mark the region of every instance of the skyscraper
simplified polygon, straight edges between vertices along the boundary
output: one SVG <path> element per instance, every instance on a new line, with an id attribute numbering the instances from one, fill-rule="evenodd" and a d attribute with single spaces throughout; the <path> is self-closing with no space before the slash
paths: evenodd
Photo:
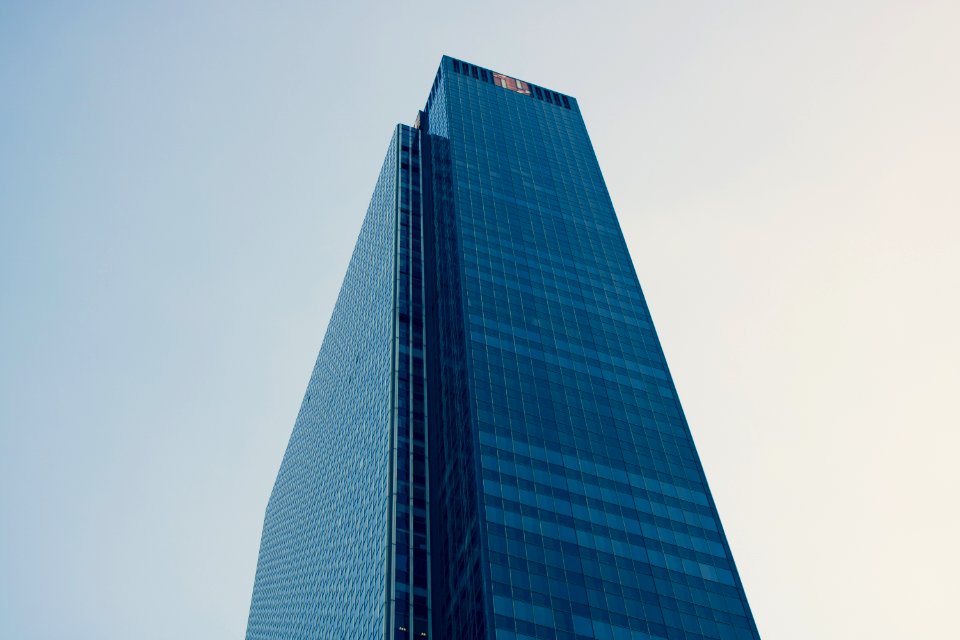
<path id="1" fill-rule="evenodd" d="M 759 637 L 576 99 L 445 56 L 415 127 L 397 125 L 267 508 L 247 633 L 248 640 L 317 638 L 458 639 L 753 639 Z"/>

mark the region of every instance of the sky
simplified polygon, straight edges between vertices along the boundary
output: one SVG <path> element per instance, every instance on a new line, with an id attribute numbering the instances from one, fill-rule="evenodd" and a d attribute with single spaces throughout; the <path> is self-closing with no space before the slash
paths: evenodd
<path id="1" fill-rule="evenodd" d="M 0 2 L 0 636 L 20 640 L 239 639 L 245 630 L 264 509 L 395 122 L 413 123 L 444 53 L 577 97 L 666 353 L 761 634 L 770 640 L 877 640 L 949 636 L 960 591 L 960 410 L 956 401 L 960 384 L 960 64 L 960 5 L 952 1 L 372 3 L 368 2 Z"/>

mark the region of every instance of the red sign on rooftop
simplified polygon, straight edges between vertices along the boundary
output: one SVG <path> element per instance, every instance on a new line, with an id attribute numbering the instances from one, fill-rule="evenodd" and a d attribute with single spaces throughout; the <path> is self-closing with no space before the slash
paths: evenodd
<path id="1" fill-rule="evenodd" d="M 528 84 L 524 82 L 511 77 L 496 73 L 493 73 L 494 84 L 503 88 L 526 95 L 530 95 L 531 92 Z"/>

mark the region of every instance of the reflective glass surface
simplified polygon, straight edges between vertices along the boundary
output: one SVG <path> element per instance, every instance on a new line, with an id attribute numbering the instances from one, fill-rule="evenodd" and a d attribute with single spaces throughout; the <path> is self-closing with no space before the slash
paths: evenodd
<path id="1" fill-rule="evenodd" d="M 445 57 L 441 70 L 442 80 L 428 111 L 431 130 L 449 140 L 453 222 L 461 284 L 468 422 L 478 474 L 480 582 L 485 619 L 476 636 L 509 640 L 536 638 L 723 638 L 751 639 L 758 637 L 646 304 L 576 101 L 538 86 L 526 94 L 482 69 Z M 453 616 L 476 592 L 450 588 L 434 597 L 454 600 L 440 609 Z M 443 463 L 471 474 L 474 467 L 453 456 Z M 469 559 L 455 570 L 470 575 Z"/>
<path id="2" fill-rule="evenodd" d="M 557 640 L 753 640 L 759 637 L 658 339 L 576 100 L 537 85 L 444 56 L 417 127 L 397 126 L 267 509 L 247 636 L 252 639 L 331 638 Z"/>
<path id="3" fill-rule="evenodd" d="M 394 135 L 325 336 L 267 508 L 247 632 L 248 640 L 327 638 L 382 638 L 384 634 L 390 458 L 390 419 L 393 372 L 393 353 L 397 164 L 399 139 Z"/>

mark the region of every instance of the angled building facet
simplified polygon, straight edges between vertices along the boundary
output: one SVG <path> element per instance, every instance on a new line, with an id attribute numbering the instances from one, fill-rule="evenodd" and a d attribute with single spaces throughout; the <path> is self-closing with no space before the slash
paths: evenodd
<path id="1" fill-rule="evenodd" d="M 572 97 L 445 56 L 415 127 L 397 125 L 267 509 L 247 634 L 249 640 L 318 638 L 455 639 L 755 639 L 759 636 L 657 336 L 576 100 Z"/>

